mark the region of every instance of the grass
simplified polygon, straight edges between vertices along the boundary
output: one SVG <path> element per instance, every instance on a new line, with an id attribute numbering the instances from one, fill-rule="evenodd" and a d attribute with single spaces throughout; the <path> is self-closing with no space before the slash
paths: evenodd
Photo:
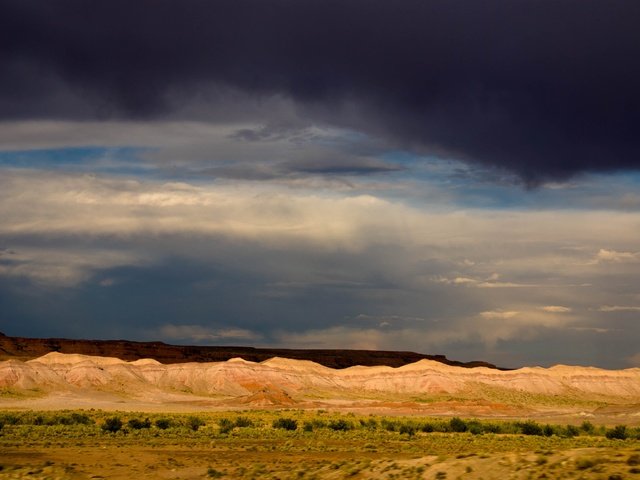
<path id="1" fill-rule="evenodd" d="M 37 388 L 29 389 L 16 389 L 4 387 L 0 389 L 0 398 L 21 399 L 25 399 L 42 397 L 46 395 L 46 392 L 42 390 Z"/>
<path id="2" fill-rule="evenodd" d="M 43 471 L 42 478 L 75 477 L 68 472 L 114 478 L 159 478 L 171 474 L 173 478 L 265 478 L 269 479 L 308 478 L 495 478 L 517 472 L 516 478 L 559 478 L 573 472 L 581 478 L 609 478 L 616 475 L 626 478 L 640 470 L 640 429 L 619 426 L 611 428 L 585 423 L 579 427 L 566 425 L 544 425 L 529 421 L 505 421 L 452 418 L 391 417 L 297 410 L 233 412 L 211 412 L 191 414 L 84 411 L 33 412 L 0 412 L 0 478 L 41 478 L 28 472 Z M 622 430 L 627 438 L 619 438 Z"/>

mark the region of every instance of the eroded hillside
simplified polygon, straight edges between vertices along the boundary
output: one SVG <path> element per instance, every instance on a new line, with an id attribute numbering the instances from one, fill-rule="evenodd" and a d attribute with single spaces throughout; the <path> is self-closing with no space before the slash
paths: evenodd
<path id="1" fill-rule="evenodd" d="M 334 369 L 309 361 L 275 358 L 258 363 L 237 358 L 222 362 L 162 364 L 154 359 L 142 359 L 130 362 L 110 357 L 98 357 L 54 352 L 30 361 L 9 360 L 0 363 L 0 388 L 5 394 L 0 401 L 0 406 L 18 405 L 29 408 L 97 406 L 101 408 L 115 405 L 119 408 L 260 408 L 271 407 L 381 409 L 445 415 L 460 413 L 479 416 L 560 415 L 567 413 L 589 416 L 608 409 L 612 413 L 617 407 L 623 415 L 638 414 L 638 409 L 632 405 L 640 399 L 640 368 L 614 371 L 588 367 L 555 366 L 550 368 L 535 367 L 504 371 L 482 367 L 471 369 L 445 365 L 436 361 L 423 360 L 396 368 L 385 366 L 358 366 L 342 369 Z"/>

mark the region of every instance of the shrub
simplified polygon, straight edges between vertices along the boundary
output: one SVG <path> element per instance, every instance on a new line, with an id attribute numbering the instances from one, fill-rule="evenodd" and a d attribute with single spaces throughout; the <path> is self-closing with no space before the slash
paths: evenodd
<path id="1" fill-rule="evenodd" d="M 240 416 L 236 418 L 235 422 L 235 426 L 240 428 L 253 427 L 254 425 L 253 421 L 250 418 L 246 417 Z"/>
<path id="2" fill-rule="evenodd" d="M 627 465 L 632 466 L 636 466 L 640 465 L 640 454 L 634 454 L 630 456 L 627 461 Z"/>
<path id="3" fill-rule="evenodd" d="M 625 425 L 618 425 L 611 429 L 607 430 L 605 434 L 606 438 L 611 439 L 619 439 L 623 440 L 627 438 L 628 436 Z"/>
<path id="4" fill-rule="evenodd" d="M 533 421 L 528 421 L 526 422 L 522 422 L 518 424 L 521 433 L 525 435 L 534 435 L 541 436 L 543 435 L 543 431 L 542 427 Z"/>
<path id="5" fill-rule="evenodd" d="M 103 431 L 108 432 L 114 433 L 122 429 L 123 423 L 119 417 L 111 417 L 106 419 L 104 424 L 101 427 Z"/>
<path id="6" fill-rule="evenodd" d="M 406 434 L 410 436 L 410 437 L 415 435 L 416 431 L 416 429 L 415 425 L 411 424 L 402 424 L 399 429 L 399 433 L 402 434 Z"/>
<path id="7" fill-rule="evenodd" d="M 137 419 L 133 418 L 135 419 L 130 419 L 128 422 L 128 426 L 133 429 L 137 430 L 141 429 L 150 428 L 151 426 L 151 422 L 148 417 L 144 421 Z"/>
<path id="8" fill-rule="evenodd" d="M 201 418 L 193 416 L 191 416 L 187 418 L 187 424 L 189 428 L 193 431 L 197 431 L 200 427 L 205 425 L 205 423 Z"/>
<path id="9" fill-rule="evenodd" d="M 563 436 L 568 438 L 572 438 L 579 435 L 580 431 L 579 430 L 576 426 L 571 425 L 567 425 L 563 433 Z"/>
<path id="10" fill-rule="evenodd" d="M 449 426 L 451 430 L 451 431 L 460 433 L 462 432 L 466 432 L 468 428 L 466 422 L 458 417 L 453 417 L 449 422 Z"/>
<path id="11" fill-rule="evenodd" d="M 360 419 L 360 423 L 361 427 L 371 430 L 376 430 L 378 427 L 378 423 L 376 419 L 370 418 L 366 420 Z"/>
<path id="12" fill-rule="evenodd" d="M 210 478 L 219 478 L 225 475 L 221 472 L 211 467 L 209 467 L 207 471 L 207 476 Z"/>
<path id="13" fill-rule="evenodd" d="M 543 427 L 543 432 L 544 436 L 549 437 L 551 437 L 555 433 L 554 429 L 551 425 L 547 424 Z"/>
<path id="14" fill-rule="evenodd" d="M 297 429 L 297 421 L 293 419 L 289 418 L 279 418 L 274 420 L 271 427 L 278 429 L 282 429 L 292 431 Z"/>
<path id="15" fill-rule="evenodd" d="M 594 425 L 590 422 L 589 421 L 585 421 L 581 424 L 580 428 L 582 431 L 588 434 L 592 434 L 593 433 L 595 429 Z"/>
<path id="16" fill-rule="evenodd" d="M 230 420 L 226 418 L 221 418 L 218 422 L 219 428 L 219 432 L 222 434 L 226 434 L 228 433 L 234 428 L 235 424 Z"/>
<path id="17" fill-rule="evenodd" d="M 351 430 L 353 427 L 351 423 L 346 421 L 343 419 L 337 419 L 339 420 L 334 420 L 329 422 L 328 425 L 329 428 L 335 431 L 344 431 Z"/>
<path id="18" fill-rule="evenodd" d="M 480 435 L 484 433 L 484 431 L 483 427 L 481 423 L 477 421 L 472 421 L 467 423 L 468 429 L 469 432 L 474 435 Z"/>
<path id="19" fill-rule="evenodd" d="M 11 413 L 7 413 L 1 416 L 0 417 L 0 422 L 4 424 L 5 425 L 16 425 L 20 423 L 20 420 L 18 416 Z"/>
<path id="20" fill-rule="evenodd" d="M 155 421 L 155 426 L 160 429 L 165 430 L 171 427 L 172 423 L 170 419 L 164 418 L 160 418 Z"/>
<path id="21" fill-rule="evenodd" d="M 62 415 L 56 415 L 52 420 L 51 424 L 54 425 L 71 425 L 74 423 L 71 417 L 70 416 Z"/>
<path id="22" fill-rule="evenodd" d="M 93 424 L 95 423 L 93 419 L 89 416 L 85 414 L 76 413 L 75 412 L 71 414 L 71 418 L 74 424 L 88 425 Z"/>
<path id="23" fill-rule="evenodd" d="M 434 431 L 434 427 L 433 424 L 426 422 L 421 425 L 420 428 L 421 431 L 426 433 L 430 433 Z"/>
<path id="24" fill-rule="evenodd" d="M 594 467 L 597 463 L 597 461 L 593 459 L 587 458 L 581 458 L 576 460 L 576 468 L 580 470 L 585 470 Z"/>
<path id="25" fill-rule="evenodd" d="M 313 430 L 313 423 L 308 421 L 305 421 L 303 425 L 303 431 L 308 432 L 312 432 Z"/>
<path id="26" fill-rule="evenodd" d="M 321 419 L 313 419 L 313 421 L 311 422 L 314 428 L 325 428 L 327 425 L 325 421 Z"/>
<path id="27" fill-rule="evenodd" d="M 501 433 L 502 429 L 500 425 L 499 424 L 489 423 L 485 423 L 482 427 L 484 432 L 488 433 L 492 433 L 496 434 Z"/>
<path id="28" fill-rule="evenodd" d="M 397 422 L 384 419 L 381 422 L 381 424 L 382 428 L 387 431 L 394 432 L 398 430 L 398 426 Z"/>

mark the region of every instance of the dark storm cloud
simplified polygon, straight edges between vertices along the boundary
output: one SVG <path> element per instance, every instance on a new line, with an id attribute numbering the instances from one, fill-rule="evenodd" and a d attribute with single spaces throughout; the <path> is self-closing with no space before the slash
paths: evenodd
<path id="1" fill-rule="evenodd" d="M 217 88 L 233 88 L 255 99 L 277 94 L 292 99 L 315 119 L 383 136 L 417 151 L 439 152 L 469 161 L 507 168 L 530 182 L 565 177 L 583 171 L 605 171 L 640 167 L 640 32 L 640 3 L 633 1 L 587 0 L 556 1 L 470 0 L 407 0 L 400 2 L 372 0 L 219 0 L 215 1 L 111 0 L 105 2 L 4 0 L 0 4 L 0 115 L 5 118 L 111 117 L 152 118 L 172 113 L 185 102 L 208 103 L 215 109 Z"/>

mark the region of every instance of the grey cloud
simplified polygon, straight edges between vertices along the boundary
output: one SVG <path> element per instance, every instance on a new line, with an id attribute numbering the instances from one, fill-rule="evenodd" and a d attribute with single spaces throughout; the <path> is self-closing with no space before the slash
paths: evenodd
<path id="1" fill-rule="evenodd" d="M 172 115 L 192 116 L 204 112 L 220 117 L 232 93 L 267 103 L 274 97 L 290 99 L 310 120 L 365 131 L 417 151 L 441 153 L 473 163 L 509 169 L 531 185 L 550 179 L 564 179 L 582 171 L 612 171 L 638 168 L 639 78 L 638 3 L 632 0 L 606 1 L 602 0 L 534 1 L 487 0 L 481 4 L 467 0 L 409 0 L 401 5 L 375 0 L 323 1 L 284 1 L 228 0 L 214 2 L 184 1 L 115 0 L 87 5 L 79 0 L 64 0 L 44 5 L 34 0 L 7 0 L 0 6 L 0 47 L 5 62 L 0 79 L 0 110 L 5 118 L 157 118 Z M 230 116 L 244 114 L 231 106 Z"/>
<path id="2" fill-rule="evenodd" d="M 410 349 L 464 359 L 478 358 L 512 367 L 522 363 L 559 361 L 621 366 L 638 350 L 627 338 L 638 338 L 637 311 L 599 312 L 597 306 L 637 305 L 638 268 L 624 262 L 591 262 L 603 244 L 615 252 L 635 252 L 637 232 L 627 213 L 501 211 L 479 212 L 419 210 L 371 196 L 320 195 L 306 190 L 265 189 L 265 185 L 196 185 L 36 172 L 7 172 L 0 180 L 0 245 L 20 262 L 4 265 L 0 256 L 0 329 L 8 334 L 146 338 L 150 331 L 161 333 L 162 326 L 201 327 L 211 334 L 239 329 L 256 336 L 250 343 L 290 345 L 357 346 Z M 526 284 L 519 288 L 467 288 L 454 282 L 433 282 L 438 278 Z M 572 312 L 543 311 L 544 306 L 571 306 Z M 594 231 L 592 226 L 606 220 L 607 230 Z M 223 335 L 214 340 L 220 344 L 231 341 Z M 584 350 L 582 340 L 591 342 L 590 350 Z M 592 361 L 591 350 L 599 350 Z"/>

